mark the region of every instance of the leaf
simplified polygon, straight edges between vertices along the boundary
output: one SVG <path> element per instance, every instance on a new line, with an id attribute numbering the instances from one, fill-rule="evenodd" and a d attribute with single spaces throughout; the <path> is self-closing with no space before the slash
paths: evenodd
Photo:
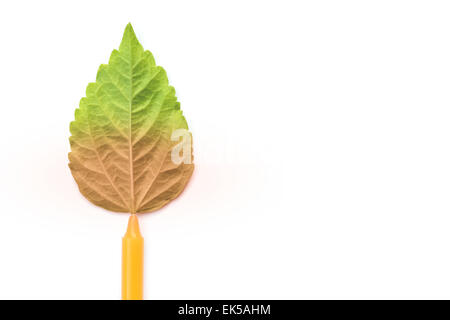
<path id="1" fill-rule="evenodd" d="M 119 50 L 113 50 L 108 65 L 100 65 L 95 82 L 87 86 L 86 97 L 82 98 L 75 112 L 75 119 L 70 126 L 70 141 L 69 166 L 81 193 L 92 203 L 112 211 L 137 213 L 154 211 L 162 207 L 175 198 L 182 192 L 191 176 L 194 168 L 192 163 L 191 146 L 183 149 L 186 162 L 174 162 L 171 155 L 172 151 L 180 142 L 171 140 L 173 131 L 185 128 L 190 142 L 191 137 L 173 87 L 169 86 L 166 73 L 162 67 L 156 66 L 152 54 L 148 51 L 144 51 L 137 39 L 131 24 L 127 24 Z"/>

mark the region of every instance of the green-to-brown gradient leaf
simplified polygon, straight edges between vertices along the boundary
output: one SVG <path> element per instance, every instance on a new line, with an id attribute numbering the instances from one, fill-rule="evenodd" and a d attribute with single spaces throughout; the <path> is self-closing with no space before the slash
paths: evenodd
<path id="1" fill-rule="evenodd" d="M 192 174 L 194 165 L 185 163 L 175 164 L 171 158 L 171 149 L 180 142 L 170 140 L 173 130 L 189 128 L 177 102 L 174 88 L 169 86 L 166 73 L 163 68 L 157 66 L 151 53 L 143 49 L 129 23 L 125 30 L 119 50 L 113 50 L 108 65 L 101 65 L 97 74 L 96 82 L 88 85 L 85 97 L 81 99 L 79 107 L 75 112 L 75 119 L 70 126 L 71 135 L 70 140 L 69 166 L 82 194 L 93 203 L 111 211 L 138 213 L 157 210 L 178 196 L 184 188 Z"/>

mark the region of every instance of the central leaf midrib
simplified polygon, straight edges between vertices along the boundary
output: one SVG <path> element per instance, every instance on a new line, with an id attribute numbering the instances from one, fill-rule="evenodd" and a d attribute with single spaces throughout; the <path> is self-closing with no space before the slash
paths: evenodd
<path id="1" fill-rule="evenodd" d="M 133 90 L 133 73 L 132 44 L 130 38 L 129 47 L 130 52 L 129 71 L 130 76 L 129 79 L 130 83 L 129 102 L 129 132 L 128 136 L 129 152 L 129 159 L 130 181 L 130 211 L 132 214 L 136 213 L 135 206 L 134 201 L 135 203 L 134 184 L 134 177 L 133 154 L 132 131 L 132 112 Z"/>

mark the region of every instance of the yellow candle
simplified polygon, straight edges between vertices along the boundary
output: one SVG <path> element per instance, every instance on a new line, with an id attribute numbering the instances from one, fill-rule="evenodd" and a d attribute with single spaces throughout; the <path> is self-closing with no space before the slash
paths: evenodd
<path id="1" fill-rule="evenodd" d="M 122 300 L 143 300 L 143 246 L 144 240 L 140 233 L 138 219 L 136 214 L 132 214 L 129 219 L 127 230 L 122 242 Z"/>

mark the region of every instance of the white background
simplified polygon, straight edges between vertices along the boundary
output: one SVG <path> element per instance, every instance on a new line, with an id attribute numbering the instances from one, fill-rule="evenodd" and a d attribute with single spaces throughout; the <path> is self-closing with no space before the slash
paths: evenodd
<path id="1" fill-rule="evenodd" d="M 141 228 L 146 241 L 145 292 L 146 299 L 249 299 L 450 298 L 450 5 L 448 1 L 76 1 L 5 1 L 0 4 L 0 202 L 0 299 L 120 299 L 121 240 L 129 216 L 98 209 L 81 196 L 67 166 L 69 123 L 88 82 L 94 81 L 98 65 L 106 63 L 112 50 L 118 47 L 126 24 L 131 21 L 139 40 L 166 70 L 194 136 L 195 173 L 182 196 L 159 212 L 141 216 Z"/>

